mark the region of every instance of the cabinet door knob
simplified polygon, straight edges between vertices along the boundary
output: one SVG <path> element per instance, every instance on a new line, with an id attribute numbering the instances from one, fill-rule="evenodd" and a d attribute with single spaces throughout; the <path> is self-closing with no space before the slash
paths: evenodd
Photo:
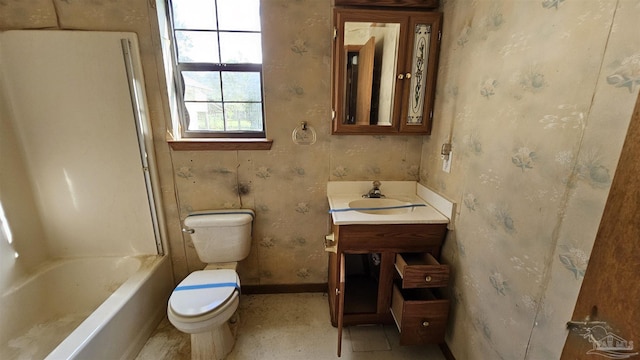
<path id="1" fill-rule="evenodd" d="M 405 77 L 406 79 L 410 79 L 412 75 L 410 74 L 412 73 L 406 73 Z"/>
<path id="2" fill-rule="evenodd" d="M 424 327 L 428 327 L 430 325 L 429 321 L 426 321 L 426 320 L 422 322 L 422 326 Z"/>
<path id="3" fill-rule="evenodd" d="M 404 74 L 398 74 L 397 78 L 400 80 L 404 79 Z"/>
<path id="4" fill-rule="evenodd" d="M 428 275 L 425 277 L 425 281 L 428 283 L 432 281 L 432 277 Z"/>

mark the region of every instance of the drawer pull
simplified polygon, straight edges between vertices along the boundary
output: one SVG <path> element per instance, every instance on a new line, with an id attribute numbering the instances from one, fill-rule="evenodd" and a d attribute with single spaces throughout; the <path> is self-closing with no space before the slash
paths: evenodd
<path id="1" fill-rule="evenodd" d="M 427 327 L 431 324 L 427 321 L 423 321 L 422 324 L 423 327 Z"/>
<path id="2" fill-rule="evenodd" d="M 432 277 L 428 275 L 425 277 L 425 282 L 430 283 L 432 281 Z"/>

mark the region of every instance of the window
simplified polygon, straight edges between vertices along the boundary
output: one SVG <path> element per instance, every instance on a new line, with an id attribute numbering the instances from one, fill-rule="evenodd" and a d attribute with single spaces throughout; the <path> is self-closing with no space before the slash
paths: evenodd
<path id="1" fill-rule="evenodd" d="M 185 138 L 265 138 L 263 102 L 261 29 L 260 16 L 260 0 L 169 0 L 175 56 L 175 79 L 177 87 L 180 117 L 181 136 Z"/>

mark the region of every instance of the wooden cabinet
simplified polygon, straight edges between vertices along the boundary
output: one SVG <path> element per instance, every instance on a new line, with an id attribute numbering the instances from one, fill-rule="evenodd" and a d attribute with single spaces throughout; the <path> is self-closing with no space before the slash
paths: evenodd
<path id="1" fill-rule="evenodd" d="M 393 7 L 408 8 L 406 7 L 425 9 L 437 9 L 439 6 L 439 0 L 334 0 L 334 6 L 354 6 L 377 7 Z"/>
<path id="2" fill-rule="evenodd" d="M 336 134 L 430 134 L 433 117 L 433 107 L 441 34 L 442 13 L 437 12 L 413 11 L 390 9 L 385 10 L 335 7 L 334 12 L 334 24 L 332 96 L 334 114 L 332 132 Z"/>
<path id="3" fill-rule="evenodd" d="M 329 253 L 329 267 L 328 286 L 331 323 L 339 329 L 338 356 L 340 351 L 343 326 L 363 324 L 390 324 L 395 322 L 400 332 L 400 343 L 404 345 L 443 342 L 450 301 L 443 297 L 440 289 L 448 285 L 449 267 L 438 262 L 441 247 L 447 232 L 446 224 L 387 224 L 383 225 L 333 225 L 333 235 L 327 246 Z"/>

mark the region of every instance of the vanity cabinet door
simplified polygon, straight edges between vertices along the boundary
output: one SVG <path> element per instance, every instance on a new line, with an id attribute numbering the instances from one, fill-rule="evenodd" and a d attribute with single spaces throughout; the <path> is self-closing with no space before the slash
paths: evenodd
<path id="1" fill-rule="evenodd" d="M 440 43 L 442 13 L 424 13 L 420 15 L 410 17 L 408 36 L 408 55 L 404 65 L 405 73 L 402 85 L 403 86 L 402 111 L 400 118 L 400 133 L 415 133 L 430 134 L 433 117 L 433 110 Z"/>
<path id="2" fill-rule="evenodd" d="M 341 357 L 342 336 L 344 321 L 344 307 L 345 285 L 345 278 L 346 274 L 345 267 L 345 258 L 344 254 L 339 254 L 339 262 L 338 266 L 339 270 L 338 276 L 339 280 L 336 295 L 337 299 L 336 300 L 337 321 L 338 335 L 337 352 L 337 356 Z"/>
<path id="3" fill-rule="evenodd" d="M 405 254 L 396 254 L 395 263 L 395 267 L 402 280 L 402 288 L 419 288 L 442 287 L 448 286 L 449 276 L 449 266 L 440 264 L 430 253 L 407 253 Z"/>

